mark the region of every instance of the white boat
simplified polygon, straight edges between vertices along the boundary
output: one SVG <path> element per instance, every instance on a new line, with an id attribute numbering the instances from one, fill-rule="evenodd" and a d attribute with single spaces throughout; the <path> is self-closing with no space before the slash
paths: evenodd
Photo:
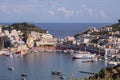
<path id="1" fill-rule="evenodd" d="M 15 69 L 12 67 L 8 67 L 8 70 L 13 71 Z"/>
<path id="2" fill-rule="evenodd" d="M 77 53 L 72 53 L 73 58 L 76 59 L 76 58 L 81 59 L 91 59 L 95 57 L 95 54 L 90 54 L 92 53 L 84 51 L 80 51 Z"/>
<path id="3" fill-rule="evenodd" d="M 107 63 L 107 67 L 111 67 L 109 66 L 113 67 L 117 65 L 118 63 L 114 61 L 110 61 L 108 62 Z"/>

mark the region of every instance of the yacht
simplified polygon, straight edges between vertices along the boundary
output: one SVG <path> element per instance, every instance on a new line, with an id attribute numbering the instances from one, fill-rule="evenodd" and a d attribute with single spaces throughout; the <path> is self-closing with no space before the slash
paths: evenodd
<path id="1" fill-rule="evenodd" d="M 80 51 L 76 53 L 72 53 L 73 58 L 76 59 L 91 59 L 95 57 L 95 54 L 90 54 L 92 53 L 84 51 Z"/>

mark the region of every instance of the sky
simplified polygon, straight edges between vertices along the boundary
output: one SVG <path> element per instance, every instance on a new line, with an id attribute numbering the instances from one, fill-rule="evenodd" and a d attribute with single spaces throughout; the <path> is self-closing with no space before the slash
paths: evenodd
<path id="1" fill-rule="evenodd" d="M 94 23 L 112 23 L 117 22 L 117 21 L 120 17 L 120 9 L 119 11 L 120 5 L 120 0 L 0 0 L 0 22 L 35 22 L 52 23 L 65 23 L 63 22 L 72 23 L 81 23 L 85 22 Z"/>

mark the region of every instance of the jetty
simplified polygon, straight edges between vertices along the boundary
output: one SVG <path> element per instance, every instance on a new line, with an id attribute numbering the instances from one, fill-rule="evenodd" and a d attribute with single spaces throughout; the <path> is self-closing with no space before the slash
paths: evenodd
<path id="1" fill-rule="evenodd" d="M 96 74 L 96 73 L 84 71 L 79 71 L 80 73 L 91 74 Z"/>
<path id="2" fill-rule="evenodd" d="M 81 63 L 91 63 L 89 62 L 93 63 L 95 61 L 91 60 L 86 60 L 88 61 L 81 61 Z"/>

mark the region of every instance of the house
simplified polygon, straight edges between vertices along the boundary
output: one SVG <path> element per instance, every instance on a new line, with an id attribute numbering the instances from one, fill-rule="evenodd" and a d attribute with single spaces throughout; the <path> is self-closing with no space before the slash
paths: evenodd
<path id="1" fill-rule="evenodd" d="M 41 33 L 35 31 L 31 31 L 30 35 L 35 39 L 33 40 L 39 40 L 40 39 L 40 35 Z"/>
<path id="2" fill-rule="evenodd" d="M 7 36 L 9 36 L 9 31 L 8 30 L 4 30 L 4 34 Z"/>
<path id="3" fill-rule="evenodd" d="M 67 36 L 65 39 L 68 41 L 74 41 L 75 39 L 75 37 L 71 36 Z"/>
<path id="4" fill-rule="evenodd" d="M 36 45 L 39 46 L 40 46 L 43 45 L 41 46 L 45 45 L 56 46 L 57 42 L 57 38 L 54 38 L 52 34 L 44 33 L 42 33 L 41 36 L 40 40 L 36 41 Z"/>
<path id="5" fill-rule="evenodd" d="M 2 26 L 0 24 L 0 33 L 2 33 Z"/>
<path id="6" fill-rule="evenodd" d="M 93 27 L 91 29 L 90 27 L 88 31 L 91 32 L 98 32 L 99 30 L 97 28 Z"/>
<path id="7" fill-rule="evenodd" d="M 26 43 L 29 48 L 35 47 L 34 46 L 34 37 L 30 35 L 29 35 Z"/>

